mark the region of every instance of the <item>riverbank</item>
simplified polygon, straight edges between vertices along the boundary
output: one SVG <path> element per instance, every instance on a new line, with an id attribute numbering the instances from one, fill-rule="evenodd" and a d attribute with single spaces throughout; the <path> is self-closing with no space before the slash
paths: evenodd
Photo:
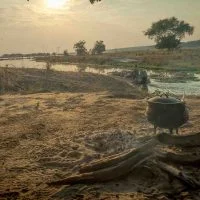
<path id="1" fill-rule="evenodd" d="M 148 86 L 150 94 L 151 93 L 158 89 L 164 91 L 173 93 L 178 95 L 182 95 L 184 93 L 188 95 L 200 95 L 200 89 L 199 91 L 200 83 L 200 73 L 191 71 L 162 71 L 154 70 L 148 69 L 150 70 L 145 70 L 139 67 L 131 68 L 123 68 L 123 66 L 118 67 L 116 66 L 112 68 L 110 66 L 102 65 L 83 64 L 51 63 L 50 67 L 53 71 L 68 72 L 79 72 L 77 73 L 84 72 L 91 73 L 99 75 L 105 75 L 112 76 L 112 78 L 117 78 L 125 79 L 131 84 L 135 80 L 126 79 L 127 76 L 132 73 L 146 71 L 148 78 L 150 82 Z M 14 60 L 0 61 L 0 66 L 5 69 L 14 68 L 33 69 L 31 68 L 45 70 L 47 63 L 45 62 L 37 62 L 33 60 L 25 59 L 20 60 Z"/>
<path id="2" fill-rule="evenodd" d="M 113 77 L 90 73 L 72 72 L 63 72 L 45 69 L 11 68 L 0 68 L 0 90 L 2 94 L 7 93 L 13 94 L 18 93 L 24 94 L 46 92 L 70 92 L 74 93 L 79 92 L 83 93 L 90 92 L 107 92 L 108 96 L 112 96 L 136 98 L 143 98 L 146 94 L 136 86 L 132 86 L 126 82 L 122 80 L 116 79 Z"/>

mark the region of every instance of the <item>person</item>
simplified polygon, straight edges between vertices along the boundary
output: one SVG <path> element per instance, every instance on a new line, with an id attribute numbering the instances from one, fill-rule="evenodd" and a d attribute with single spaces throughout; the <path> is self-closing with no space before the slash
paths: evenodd
<path id="1" fill-rule="evenodd" d="M 141 70 L 140 72 L 140 76 L 141 84 L 143 85 L 147 85 L 148 83 L 148 76 L 146 71 L 145 70 Z"/>

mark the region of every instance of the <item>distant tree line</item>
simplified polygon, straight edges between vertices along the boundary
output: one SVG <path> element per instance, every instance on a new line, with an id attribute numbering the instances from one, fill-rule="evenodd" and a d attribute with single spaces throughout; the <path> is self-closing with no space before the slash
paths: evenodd
<path id="1" fill-rule="evenodd" d="M 85 46 L 86 42 L 83 40 L 81 40 L 73 45 L 75 46 L 73 47 L 76 53 L 76 55 L 80 56 L 89 55 L 93 55 L 102 54 L 106 49 L 106 47 L 103 41 L 102 40 L 96 41 L 93 48 L 88 51 Z M 0 57 L 2 58 L 16 58 L 33 57 L 44 57 L 52 55 L 53 56 L 62 55 L 55 52 L 51 53 L 53 54 L 49 53 L 39 53 L 23 54 L 19 53 L 15 54 L 5 54 Z M 68 50 L 64 50 L 63 53 L 64 56 L 68 56 L 69 55 Z"/>
<path id="2" fill-rule="evenodd" d="M 49 53 L 36 53 L 24 54 L 18 53 L 14 53 L 12 54 L 4 54 L 0 57 L 3 58 L 16 58 L 31 57 L 35 57 L 48 56 L 51 54 Z"/>

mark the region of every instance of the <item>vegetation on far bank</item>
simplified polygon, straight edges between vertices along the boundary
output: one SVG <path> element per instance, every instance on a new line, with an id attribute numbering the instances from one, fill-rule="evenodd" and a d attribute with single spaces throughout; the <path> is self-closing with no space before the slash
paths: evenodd
<path id="1" fill-rule="evenodd" d="M 71 55 L 65 56 L 61 55 L 57 56 L 51 56 L 39 57 L 35 58 L 36 61 L 41 62 L 62 63 L 85 64 L 92 64 L 93 67 L 98 68 L 133 68 L 137 67 L 145 69 L 165 71 L 193 71 L 200 72 L 200 48 L 198 49 L 182 49 L 175 51 L 171 52 L 164 50 L 159 50 L 153 49 L 155 50 L 139 51 L 120 52 L 110 53 L 105 53 L 101 55 L 93 55 L 77 56 Z M 133 59 L 129 62 L 123 62 L 123 59 Z"/>

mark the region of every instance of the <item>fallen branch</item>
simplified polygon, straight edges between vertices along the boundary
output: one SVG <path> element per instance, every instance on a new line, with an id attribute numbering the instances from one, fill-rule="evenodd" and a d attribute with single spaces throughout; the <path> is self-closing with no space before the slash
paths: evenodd
<path id="1" fill-rule="evenodd" d="M 154 153 L 154 147 L 161 143 L 186 147 L 200 146 L 200 133 L 192 135 L 180 136 L 174 136 L 164 133 L 163 133 L 150 140 L 145 144 L 136 149 L 132 150 L 127 153 L 118 154 L 114 156 L 111 156 L 82 167 L 80 170 L 81 174 L 56 181 L 53 181 L 47 184 L 50 185 L 68 185 L 84 183 L 88 184 L 89 183 L 104 182 L 114 180 L 130 173 L 133 169 L 147 160 L 151 157 L 158 158 L 158 160 L 167 161 L 178 163 L 192 164 L 199 164 L 200 158 L 192 157 L 185 157 L 188 155 L 184 155 L 181 157 L 178 155 L 170 153 L 165 154 L 159 153 Z M 173 167 L 162 162 L 158 161 L 157 163 L 162 170 L 168 173 L 177 178 L 186 184 L 193 188 L 199 187 L 199 183 L 195 180 L 188 176 L 183 172 Z"/>
<path id="2" fill-rule="evenodd" d="M 64 179 L 48 183 L 48 185 L 68 185 L 84 183 L 92 183 L 109 181 L 113 180 L 128 174 L 129 173 L 136 167 L 138 166 L 147 160 L 151 157 L 152 157 L 152 151 L 147 149 L 147 150 L 143 152 L 139 152 L 135 155 L 131 157 L 126 160 L 121 162 L 114 166 L 96 171 L 88 173 L 84 173 L 79 175 L 74 176 Z"/>
<path id="3" fill-rule="evenodd" d="M 151 140 L 147 142 L 147 143 L 136 149 L 134 149 L 128 152 L 129 153 L 124 153 L 118 154 L 114 156 L 110 156 L 106 158 L 99 160 L 88 165 L 86 165 L 80 168 L 79 172 L 82 173 L 90 172 L 102 169 L 113 166 L 121 162 L 126 160 L 140 152 L 146 151 L 148 149 L 152 149 L 159 143 L 155 138 Z"/>
<path id="4" fill-rule="evenodd" d="M 200 187 L 200 183 L 191 177 L 187 175 L 182 171 L 181 171 L 178 169 L 172 166 L 162 162 L 157 161 L 156 163 L 160 168 L 162 170 L 172 176 L 176 178 L 182 182 L 183 184 L 193 189 L 199 189 Z"/>
<path id="5" fill-rule="evenodd" d="M 180 136 L 171 135 L 166 133 L 162 133 L 158 135 L 157 134 L 157 139 L 162 143 L 168 145 L 173 145 L 183 147 L 196 147 L 200 146 L 200 133 L 196 133 L 191 135 L 178 135 Z"/>
<path id="6" fill-rule="evenodd" d="M 156 152 L 156 156 L 159 160 L 167 162 L 174 163 L 182 165 L 189 165 L 193 166 L 198 167 L 200 166 L 200 156 L 197 156 L 193 154 L 177 154 L 169 152 L 166 153 Z"/>

